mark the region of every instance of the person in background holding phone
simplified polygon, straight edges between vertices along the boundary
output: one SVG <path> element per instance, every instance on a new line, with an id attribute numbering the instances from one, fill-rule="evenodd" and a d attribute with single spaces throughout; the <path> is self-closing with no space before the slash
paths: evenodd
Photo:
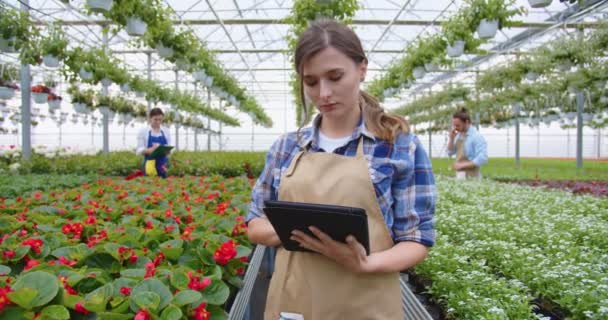
<path id="1" fill-rule="evenodd" d="M 278 248 L 263 319 L 294 318 L 294 313 L 307 319 L 404 319 L 398 273 L 412 267 L 424 260 L 435 240 L 434 215 L 436 200 L 436 187 L 429 158 L 418 138 L 412 133 L 403 117 L 386 113 L 374 98 L 359 88 L 367 73 L 368 61 L 358 36 L 348 27 L 333 20 L 321 19 L 312 22 L 299 38 L 295 54 L 295 66 L 300 82 L 301 101 L 311 102 L 319 112 L 311 126 L 284 135 L 278 139 L 267 153 L 265 166 L 252 191 L 252 200 L 247 217 L 249 239 L 254 243 Z M 281 245 L 281 240 L 263 212 L 264 200 L 274 200 L 347 206 L 365 209 L 367 213 L 371 254 L 367 256 L 363 246 L 352 236 L 336 241 L 314 227 L 309 227 L 315 238 L 294 230 L 291 238 L 312 252 L 287 251 Z M 304 105 L 304 114 L 307 119 L 310 106 Z"/>
<path id="2" fill-rule="evenodd" d="M 151 155 L 160 145 L 171 145 L 171 139 L 169 129 L 162 129 L 161 126 L 164 115 L 163 111 L 159 108 L 152 108 L 149 113 L 149 126 L 141 129 L 137 136 L 137 143 L 136 154 L 140 155 L 144 155 L 144 171 L 146 175 L 157 175 L 163 178 L 167 178 L 168 155 L 164 155 L 157 158 L 152 158 Z"/>
<path id="3" fill-rule="evenodd" d="M 456 155 L 455 162 L 452 167 L 457 173 L 457 178 L 481 178 L 481 167 L 486 164 L 488 160 L 487 151 L 487 145 L 485 140 L 481 134 L 471 125 L 470 117 L 465 108 L 462 108 L 454 113 L 452 119 L 452 128 L 449 133 L 448 152 L 448 156 Z"/>

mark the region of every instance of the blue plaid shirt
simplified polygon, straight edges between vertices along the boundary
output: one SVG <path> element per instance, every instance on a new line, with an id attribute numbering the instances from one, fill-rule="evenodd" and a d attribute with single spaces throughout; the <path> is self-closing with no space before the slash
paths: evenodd
<path id="1" fill-rule="evenodd" d="M 375 189 L 376 196 L 386 224 L 394 241 L 415 241 L 431 247 L 435 242 L 434 215 L 436 200 L 436 188 L 431 163 L 418 138 L 413 134 L 399 134 L 394 144 L 380 139 L 367 131 L 362 119 L 347 144 L 334 150 L 334 153 L 347 156 L 355 156 L 359 137 L 363 136 L 363 150 L 370 163 L 369 173 Z M 262 208 L 264 200 L 276 200 L 283 172 L 287 170 L 294 156 L 304 147 L 310 145 L 310 152 L 325 152 L 318 145 L 318 125 L 321 117 L 317 116 L 312 127 L 303 128 L 300 132 L 300 137 L 294 132 L 283 135 L 275 142 L 267 154 L 265 166 L 252 191 L 252 199 L 246 221 L 259 217 L 265 217 Z"/>

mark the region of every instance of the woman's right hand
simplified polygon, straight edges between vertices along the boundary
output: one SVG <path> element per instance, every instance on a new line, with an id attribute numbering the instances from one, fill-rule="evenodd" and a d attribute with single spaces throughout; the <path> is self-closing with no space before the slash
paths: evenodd
<path id="1" fill-rule="evenodd" d="M 146 149 L 145 150 L 145 154 L 149 155 L 153 153 L 160 145 L 159 143 L 152 143 L 154 144 L 150 147 Z"/>

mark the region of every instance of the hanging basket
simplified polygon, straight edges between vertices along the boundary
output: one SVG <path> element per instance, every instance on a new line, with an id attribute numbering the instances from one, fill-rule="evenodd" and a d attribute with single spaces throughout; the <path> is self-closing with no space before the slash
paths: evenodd
<path id="1" fill-rule="evenodd" d="M 49 68 L 55 68 L 59 67 L 59 64 L 60 62 L 58 58 L 52 55 L 44 55 L 42 58 L 44 65 Z"/>
<path id="2" fill-rule="evenodd" d="M 159 56 L 163 58 L 167 58 L 172 56 L 174 52 L 174 51 L 172 48 L 168 47 L 166 47 L 162 44 L 158 44 L 156 48 L 157 51 Z"/>
<path id="3" fill-rule="evenodd" d="M 457 40 L 452 44 L 447 46 L 447 55 L 450 57 L 455 58 L 461 56 L 464 52 L 465 45 L 465 41 L 461 40 Z"/>
<path id="4" fill-rule="evenodd" d="M 425 78 L 424 77 L 426 73 L 425 68 L 421 66 L 419 66 L 414 68 L 413 68 L 412 72 L 415 79 L 419 80 L 423 78 Z"/>
<path id="5" fill-rule="evenodd" d="M 13 53 L 16 51 L 14 47 L 14 42 L 15 44 L 16 37 L 13 37 L 9 38 L 0 38 L 0 51 L 8 53 Z"/>
<path id="6" fill-rule="evenodd" d="M 429 72 L 429 73 L 438 71 L 439 69 L 438 65 L 434 63 L 427 63 L 424 65 L 427 72 Z"/>
<path id="7" fill-rule="evenodd" d="M 89 112 L 89 110 L 86 104 L 85 103 L 81 103 L 75 102 L 77 103 L 73 103 L 74 111 L 78 113 L 88 114 Z"/>
<path id="8" fill-rule="evenodd" d="M 47 102 L 48 98 L 48 94 L 43 92 L 32 92 L 31 94 L 33 99 L 35 103 L 40 104 L 48 103 Z"/>
<path id="9" fill-rule="evenodd" d="M 531 72 L 527 72 L 525 78 L 531 81 L 536 81 L 538 79 L 539 75 L 538 73 L 530 71 Z"/>
<path id="10" fill-rule="evenodd" d="M 532 8 L 541 8 L 549 6 L 552 2 L 552 0 L 528 0 L 529 3 Z"/>
<path id="11" fill-rule="evenodd" d="M 563 61 L 558 64 L 557 65 L 557 69 L 561 71 L 569 71 L 572 67 L 573 65 L 571 61 Z"/>
<path id="12" fill-rule="evenodd" d="M 577 117 L 577 113 L 575 112 L 567 112 L 566 114 L 566 118 L 571 121 L 572 121 Z"/>
<path id="13" fill-rule="evenodd" d="M 101 78 L 101 82 L 103 86 L 109 87 L 112 83 L 112 81 L 111 80 L 107 78 L 103 78 L 102 80 Z"/>
<path id="14" fill-rule="evenodd" d="M 480 39 L 489 39 L 494 38 L 498 30 L 499 21 L 497 20 L 492 20 L 482 19 L 477 29 L 477 32 Z"/>
<path id="15" fill-rule="evenodd" d="M 60 108 L 61 104 L 61 100 L 59 99 L 54 99 L 52 100 L 48 100 L 49 111 L 50 110 L 56 110 Z"/>
<path id="16" fill-rule="evenodd" d="M 104 12 L 108 11 L 112 8 L 113 4 L 113 0 L 87 0 L 87 3 L 92 12 Z"/>
<path id="17" fill-rule="evenodd" d="M 203 82 L 207 76 L 204 70 L 202 69 L 200 69 L 193 72 L 193 77 L 195 80 Z"/>
<path id="18" fill-rule="evenodd" d="M 93 79 L 93 73 L 85 70 L 84 68 L 80 68 L 79 72 L 79 76 L 84 80 L 89 80 Z"/>
<path id="19" fill-rule="evenodd" d="M 15 95 L 15 89 L 7 87 L 4 87 L 0 86 L 0 100 L 8 100 L 14 97 Z"/>
<path id="20" fill-rule="evenodd" d="M 130 91 L 130 85 L 127 83 L 120 85 L 120 88 L 121 92 L 125 93 L 129 93 Z"/>
<path id="21" fill-rule="evenodd" d="M 145 97 L 145 92 L 140 91 L 136 91 L 135 94 L 135 95 L 137 98 L 141 98 Z"/>
<path id="22" fill-rule="evenodd" d="M 583 113 L 582 116 L 584 122 L 588 122 L 592 120 L 594 115 L 595 114 L 589 113 Z"/>
<path id="23" fill-rule="evenodd" d="M 137 17 L 129 17 L 128 19 L 127 17 L 126 32 L 131 36 L 143 36 L 145 33 L 147 29 L 147 25 L 144 21 Z"/>

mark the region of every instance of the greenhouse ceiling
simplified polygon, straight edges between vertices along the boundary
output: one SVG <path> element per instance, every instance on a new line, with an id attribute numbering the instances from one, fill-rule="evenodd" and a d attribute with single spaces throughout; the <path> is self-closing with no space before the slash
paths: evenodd
<path id="1" fill-rule="evenodd" d="M 294 2 L 285 0 L 231 1 L 189 0 L 182 1 L 166 0 L 162 2 L 170 12 L 176 30 L 191 30 L 209 50 L 213 51 L 221 64 L 255 100 L 271 114 L 273 108 L 282 109 L 293 103 L 291 89 L 288 83 L 292 76 L 292 69 L 286 36 L 291 28 L 285 19 L 290 15 Z M 577 28 L 592 29 L 608 16 L 608 1 L 586 0 L 583 7 L 567 2 L 553 1 L 549 7 L 536 9 L 531 8 L 527 0 L 517 0 L 513 7 L 525 7 L 527 12 L 514 18 L 522 22 L 520 26 L 501 29 L 496 37 L 480 46 L 489 53 L 485 55 L 464 55 L 459 58 L 461 62 L 451 69 L 428 74 L 396 97 L 386 101 L 387 107 L 397 107 L 421 93 L 452 83 L 473 84 L 477 71 L 516 58 L 527 50 L 564 34 L 576 34 Z M 440 24 L 463 7 L 463 1 L 448 0 L 426 1 L 376 1 L 361 1 L 351 23 L 362 40 L 370 62 L 368 80 L 383 76 L 389 67 L 402 57 L 410 44 L 420 37 L 428 37 L 441 31 Z M 81 46 L 85 48 L 101 47 L 103 43 L 102 26 L 107 21 L 100 15 L 88 15 L 85 6 L 85 0 L 66 1 L 52 0 L 2 0 L 5 4 L 16 9 L 28 7 L 32 18 L 43 29 L 53 23 L 61 23 L 70 40 L 70 47 Z M 134 46 L 132 38 L 123 30 L 115 34 L 108 33 L 108 49 L 118 58 L 124 62 L 133 73 L 146 78 L 150 62 L 151 79 L 167 87 L 194 91 L 192 74 L 183 72 L 175 73 L 173 64 L 159 57 L 154 49 Z M 40 67 L 32 67 L 33 81 L 40 80 L 51 70 Z M 16 61 L 16 55 L 1 53 L 1 62 Z M 283 116 L 286 121 L 290 121 L 291 114 Z"/>

